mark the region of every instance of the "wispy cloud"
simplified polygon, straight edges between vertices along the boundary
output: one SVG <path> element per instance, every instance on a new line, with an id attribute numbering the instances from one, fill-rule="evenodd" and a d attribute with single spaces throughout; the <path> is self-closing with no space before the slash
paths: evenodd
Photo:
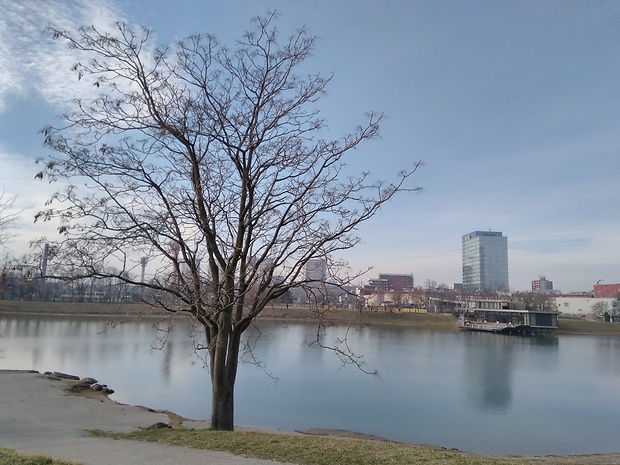
<path id="1" fill-rule="evenodd" d="M 43 181 L 34 179 L 33 175 L 35 171 L 32 159 L 21 154 L 12 152 L 0 145 L 0 166 L 2 170 L 2 184 L 0 188 L 11 196 L 15 196 L 16 200 L 9 212 L 19 216 L 15 225 L 19 235 L 11 245 L 15 249 L 11 251 L 16 255 L 26 252 L 29 241 L 41 236 L 53 237 L 57 235 L 57 223 L 38 223 L 36 227 L 33 226 L 35 212 L 41 208 L 59 186 Z"/>
<path id="2" fill-rule="evenodd" d="M 65 44 L 46 37 L 45 28 L 51 25 L 60 29 L 72 30 L 82 25 L 94 25 L 102 29 L 108 29 L 113 22 L 123 18 L 112 2 L 106 0 L 95 2 L 84 0 L 45 1 L 31 0 L 0 0 L 0 99 L 0 114 L 15 112 L 20 99 L 27 99 L 41 105 L 48 105 L 56 114 L 64 111 L 70 101 L 84 91 L 92 92 L 92 86 L 79 82 L 69 68 L 76 60 L 75 53 L 69 51 Z M 23 141 L 12 149 L 0 144 L 0 166 L 2 173 L 2 187 L 11 195 L 16 195 L 15 212 L 19 212 L 20 246 L 24 247 L 28 240 L 54 231 L 54 226 L 49 224 L 32 227 L 34 212 L 41 207 L 58 186 L 34 180 L 35 167 L 32 156 L 25 153 L 34 145 L 29 141 Z"/>
<path id="3" fill-rule="evenodd" d="M 68 51 L 64 44 L 45 38 L 44 29 L 50 25 L 62 29 L 74 29 L 82 25 L 94 25 L 102 29 L 108 29 L 113 22 L 122 18 L 116 7 L 108 1 L 92 2 L 87 0 L 55 1 L 22 0 L 18 2 L 11 0 L 0 0 L 0 68 L 0 113 L 6 111 L 9 99 L 34 93 L 43 98 L 46 103 L 64 106 L 70 96 L 80 91 L 80 85 L 86 90 L 87 84 L 79 84 L 69 68 L 76 60 L 75 54 Z"/>

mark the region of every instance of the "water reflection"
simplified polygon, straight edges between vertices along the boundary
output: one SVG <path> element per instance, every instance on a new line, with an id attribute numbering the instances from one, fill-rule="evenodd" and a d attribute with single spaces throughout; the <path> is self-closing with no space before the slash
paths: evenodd
<path id="1" fill-rule="evenodd" d="M 620 376 L 620 339 L 616 338 L 603 338 L 596 343 L 596 356 L 598 372 L 601 376 L 610 377 L 616 377 Z"/>
<path id="2" fill-rule="evenodd" d="M 467 332 L 463 334 L 464 340 L 463 363 L 465 374 L 466 400 L 476 408 L 485 412 L 506 413 L 511 407 L 513 396 L 513 377 L 516 370 L 515 365 L 527 364 L 530 370 L 536 371 L 542 367 L 556 364 L 559 345 L 557 336 L 548 335 L 543 337 L 526 337 L 512 336 L 479 332 Z M 535 348 L 535 359 L 531 360 L 532 348 Z"/>
<path id="3" fill-rule="evenodd" d="M 172 356 L 174 347 L 174 343 L 175 342 L 171 341 L 163 347 L 162 370 L 162 377 L 165 381 L 167 385 L 169 385 L 172 371 L 171 369 L 172 361 Z"/>
<path id="4" fill-rule="evenodd" d="M 378 325 L 348 332 L 349 342 L 371 369 L 378 368 L 382 378 L 369 377 L 350 367 L 344 369 L 337 358 L 324 351 L 307 347 L 316 336 L 316 325 L 293 323 L 282 325 L 264 322 L 249 337 L 238 375 L 236 417 L 239 425 L 295 430 L 316 427 L 349 429 L 405 442 L 429 443 L 487 454 L 563 454 L 619 451 L 615 441 L 620 433 L 617 394 L 620 390 L 620 338 L 596 337 L 564 337 L 527 338 L 478 333 L 444 332 Z M 162 334 L 148 321 L 120 324 L 112 328 L 103 318 L 45 317 L 0 317 L 0 368 L 54 370 L 98 378 L 115 390 L 114 400 L 173 411 L 189 418 L 208 418 L 210 414 L 209 374 L 195 353 L 189 336 L 195 330 L 180 320 L 170 329 L 163 349 L 156 338 Z M 346 335 L 346 327 L 329 329 L 324 341 L 329 344 Z"/>
<path id="5" fill-rule="evenodd" d="M 512 399 L 512 369 L 513 351 L 507 350 L 508 339 L 504 336 L 484 333 L 472 333 L 465 333 L 464 355 L 463 360 L 465 373 L 467 400 L 476 407 L 486 411 L 505 413 L 510 406 Z"/>

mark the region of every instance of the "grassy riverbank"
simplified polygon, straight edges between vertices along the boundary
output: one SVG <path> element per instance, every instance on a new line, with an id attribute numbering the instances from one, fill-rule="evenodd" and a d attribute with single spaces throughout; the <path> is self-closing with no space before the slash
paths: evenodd
<path id="1" fill-rule="evenodd" d="M 26 301 L 0 300 L 0 315 L 6 314 L 88 315 L 121 318 L 152 317 L 164 317 L 170 314 L 160 309 L 154 309 L 144 304 L 118 304 Z M 322 315 L 326 322 L 333 324 L 372 325 L 384 324 L 456 331 L 456 319 L 450 314 L 421 314 L 395 310 L 360 311 L 348 309 L 324 309 Z M 586 320 L 582 318 L 559 318 L 556 334 L 579 334 L 620 336 L 620 324 Z M 316 313 L 309 307 L 278 306 L 265 309 L 258 319 L 310 321 L 316 320 Z"/>
<path id="2" fill-rule="evenodd" d="M 300 465 L 340 465 L 344 463 L 351 465 L 411 465 L 425 463 L 437 465 L 596 465 L 619 463 L 620 454 L 598 454 L 575 456 L 517 457 L 483 456 L 431 446 L 406 444 L 374 440 L 343 438 L 297 434 L 278 434 L 258 432 L 221 432 L 206 430 L 162 429 L 158 430 L 145 430 L 132 433 L 108 433 L 100 431 L 92 431 L 90 436 L 123 440 L 133 440 L 156 442 L 202 450 L 219 451 L 228 452 L 246 457 L 283 462 Z M 0 448 L 0 465 L 80 465 L 76 463 L 39 455 L 35 456 L 23 454 L 7 449 Z"/>
<path id="3" fill-rule="evenodd" d="M 595 335 L 620 336 L 620 323 L 606 323 L 602 321 L 593 321 L 580 318 L 559 318 L 558 323 L 558 328 L 555 334 L 580 334 Z"/>
<path id="4" fill-rule="evenodd" d="M 4 448 L 0 448 L 0 465 L 77 465 L 75 463 L 39 455 L 35 456 L 18 453 L 12 450 Z"/>
<path id="5" fill-rule="evenodd" d="M 205 430 L 161 429 L 116 434 L 97 431 L 90 433 L 96 437 L 137 440 L 170 444 L 202 450 L 212 450 L 228 452 L 248 457 L 302 465 L 409 465 L 425 463 L 447 465 L 553 465 L 573 464 L 578 465 L 617 463 L 620 458 L 618 454 L 571 456 L 517 457 L 482 456 L 455 450 L 449 450 L 439 447 L 398 443 L 388 441 L 318 435 L 296 434 L 279 434 L 260 432 L 225 432 Z"/>
<path id="6" fill-rule="evenodd" d="M 0 300 L 0 314 L 67 315 L 85 315 L 124 318 L 147 317 L 164 317 L 170 314 L 165 311 L 142 304 L 118 304 L 96 303 L 54 302 Z M 380 324 L 390 324 L 408 326 L 421 326 L 440 329 L 455 329 L 456 321 L 453 316 L 446 314 L 419 314 L 402 311 L 367 311 L 361 312 L 349 309 L 321 309 L 323 319 L 329 324 L 352 324 L 357 325 Z M 259 319 L 264 320 L 281 320 L 314 321 L 318 318 L 313 308 L 301 306 L 275 306 L 267 308 L 260 314 Z"/>

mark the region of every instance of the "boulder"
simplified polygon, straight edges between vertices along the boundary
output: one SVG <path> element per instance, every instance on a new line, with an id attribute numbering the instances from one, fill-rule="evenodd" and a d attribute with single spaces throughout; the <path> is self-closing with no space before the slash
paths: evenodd
<path id="1" fill-rule="evenodd" d="M 166 423 L 160 422 L 158 422 L 146 428 L 148 430 L 157 429 L 161 429 L 172 428 L 172 426 Z"/>
<path id="2" fill-rule="evenodd" d="M 79 381 L 80 379 L 80 377 L 78 376 L 67 374 L 60 372 L 54 372 L 50 374 L 52 375 L 62 379 L 66 379 Z"/>
<path id="3" fill-rule="evenodd" d="M 69 390 L 71 392 L 82 392 L 91 389 L 91 385 L 88 383 L 82 382 L 78 382 L 73 385 Z"/>
<path id="4" fill-rule="evenodd" d="M 109 388 L 105 385 L 101 385 L 101 384 L 96 383 L 94 384 L 88 384 L 89 388 L 94 391 L 99 392 L 105 395 L 109 395 L 114 393 L 114 390 Z M 88 383 L 83 383 L 83 381 L 77 384 L 83 385 L 81 384 L 86 384 Z"/>

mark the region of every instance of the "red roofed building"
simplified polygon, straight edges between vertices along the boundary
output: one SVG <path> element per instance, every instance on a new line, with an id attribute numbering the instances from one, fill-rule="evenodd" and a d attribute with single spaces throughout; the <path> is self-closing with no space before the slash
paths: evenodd
<path id="1" fill-rule="evenodd" d="M 594 298 L 615 298 L 620 297 L 620 283 L 615 284 L 594 284 Z"/>

